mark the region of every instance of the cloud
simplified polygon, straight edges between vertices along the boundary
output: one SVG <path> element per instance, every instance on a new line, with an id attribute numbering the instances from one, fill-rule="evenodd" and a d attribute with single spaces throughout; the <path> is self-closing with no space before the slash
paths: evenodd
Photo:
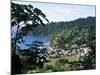
<path id="1" fill-rule="evenodd" d="M 57 8 L 59 9 L 52 8 L 54 9 L 50 9 L 46 11 L 49 12 L 56 14 L 55 13 L 59 15 L 61 14 L 62 16 L 64 14 L 68 15 L 73 13 L 73 10 L 66 8 Z"/>
<path id="2" fill-rule="evenodd" d="M 42 11 L 46 14 L 50 21 L 66 21 L 68 16 L 74 14 L 76 11 L 74 9 L 64 8 L 59 7 L 57 8 L 56 6 L 56 8 L 42 9 Z"/>
<path id="3" fill-rule="evenodd" d="M 32 4 L 33 6 L 38 8 L 42 10 L 43 12 L 44 13 L 45 13 L 50 22 L 53 21 L 57 21 L 55 22 L 60 21 L 68 21 L 76 19 L 81 17 L 84 18 L 90 16 L 95 16 L 95 6 L 91 6 L 79 5 L 63 4 L 48 3 L 34 2 L 18 2 L 16 3 L 23 4 Z"/>

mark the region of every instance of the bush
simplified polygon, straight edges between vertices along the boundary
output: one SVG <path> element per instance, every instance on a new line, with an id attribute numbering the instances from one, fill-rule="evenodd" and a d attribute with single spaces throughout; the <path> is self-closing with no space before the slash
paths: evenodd
<path id="1" fill-rule="evenodd" d="M 53 65 L 48 65 L 48 64 L 44 66 L 44 68 L 46 71 L 51 70 L 54 68 Z"/>
<path id="2" fill-rule="evenodd" d="M 69 60 L 62 58 L 60 59 L 59 59 L 55 62 L 58 63 L 59 63 L 63 65 L 69 62 L 67 61 Z"/>

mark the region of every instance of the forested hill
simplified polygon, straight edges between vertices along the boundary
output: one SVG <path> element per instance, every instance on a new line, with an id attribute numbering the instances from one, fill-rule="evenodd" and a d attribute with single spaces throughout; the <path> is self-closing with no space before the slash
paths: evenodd
<path id="1" fill-rule="evenodd" d="M 37 27 L 33 32 L 33 36 L 34 34 L 39 35 L 49 35 L 53 34 L 57 32 L 59 32 L 68 28 L 71 28 L 76 26 L 81 27 L 87 27 L 93 25 L 95 25 L 96 19 L 96 17 L 89 17 L 85 18 L 80 18 L 72 21 L 66 22 L 68 21 L 64 22 L 63 21 L 61 22 L 52 22 L 45 25 L 47 26 L 41 26 L 43 25 L 39 26 L 38 25 L 38 29 Z"/>

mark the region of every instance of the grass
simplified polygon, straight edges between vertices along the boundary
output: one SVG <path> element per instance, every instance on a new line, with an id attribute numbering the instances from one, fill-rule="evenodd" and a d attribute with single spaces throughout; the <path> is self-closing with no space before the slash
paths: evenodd
<path id="1" fill-rule="evenodd" d="M 46 63 L 45 63 L 43 68 L 42 69 L 38 68 L 27 72 L 30 73 L 39 73 L 48 72 L 52 72 L 65 71 L 69 71 L 70 69 L 70 65 L 72 65 L 68 63 L 71 62 L 78 61 L 79 59 L 80 58 L 76 55 L 72 55 L 70 56 L 66 56 L 58 58 L 51 58 L 47 59 L 50 60 Z"/>
<path id="2" fill-rule="evenodd" d="M 45 70 L 51 70 L 52 72 L 63 71 L 69 71 L 70 69 L 70 65 L 72 65 L 68 63 L 71 62 L 78 61 L 79 60 L 79 56 L 77 55 L 73 55 L 69 56 L 66 56 L 58 58 L 51 58 L 53 59 L 49 58 L 49 62 L 45 63 L 44 68 L 45 66 Z M 49 67 L 49 68 L 46 67 L 50 66 Z"/>
<path id="3" fill-rule="evenodd" d="M 57 58 L 52 59 L 54 58 L 51 59 L 50 57 L 49 61 L 51 61 L 46 63 L 46 64 L 55 66 L 55 64 L 58 60 L 63 59 L 67 59 L 69 63 L 70 62 L 77 61 L 79 60 L 79 57 L 76 55 L 72 55 L 70 56 L 66 56 L 58 58 Z"/>

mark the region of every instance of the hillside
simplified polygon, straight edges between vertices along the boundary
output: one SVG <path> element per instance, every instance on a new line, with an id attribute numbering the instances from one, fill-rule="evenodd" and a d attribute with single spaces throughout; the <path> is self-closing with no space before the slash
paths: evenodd
<path id="1" fill-rule="evenodd" d="M 44 26 L 40 25 L 42 26 L 39 26 L 36 28 L 35 29 L 33 32 L 33 34 L 40 35 L 49 35 L 53 34 L 57 32 L 61 32 L 63 30 L 67 30 L 65 29 L 70 28 L 74 26 L 83 27 L 85 27 L 95 24 L 95 19 L 97 18 L 93 17 L 89 17 L 85 18 L 80 18 L 72 21 L 66 22 L 68 21 L 64 22 L 63 21 L 61 22 L 53 22 L 49 23 Z"/>

